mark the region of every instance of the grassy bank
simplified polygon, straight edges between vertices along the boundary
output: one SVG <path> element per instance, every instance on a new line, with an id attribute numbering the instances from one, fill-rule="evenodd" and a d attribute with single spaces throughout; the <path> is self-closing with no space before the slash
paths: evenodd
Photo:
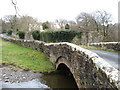
<path id="1" fill-rule="evenodd" d="M 30 69 L 36 72 L 36 71 L 39 72 L 50 72 L 56 69 L 54 67 L 52 64 L 49 59 L 48 59 L 44 53 L 36 51 L 37 50 L 28 49 L 30 48 L 25 48 L 16 44 L 6 41 L 5 41 L 1 39 L 0 40 L 2 40 L 2 44 L 0 44 L 0 48 L 2 48 L 2 63 L 4 64 L 8 64 L 6 65 L 10 64 L 15 65 L 17 67 L 19 67 L 23 69 L 28 70 Z"/>
<path id="2" fill-rule="evenodd" d="M 101 50 L 112 52 L 120 53 L 120 52 L 113 49 L 102 48 L 100 47 L 90 46 L 80 45 L 80 47 L 88 49 Z"/>

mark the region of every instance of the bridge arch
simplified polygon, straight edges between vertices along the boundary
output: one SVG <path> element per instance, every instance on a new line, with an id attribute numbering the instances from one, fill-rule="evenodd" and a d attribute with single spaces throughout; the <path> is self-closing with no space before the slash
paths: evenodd
<path id="1" fill-rule="evenodd" d="M 56 70 L 61 63 L 65 64 L 70 70 L 71 65 L 69 61 L 63 56 L 59 56 L 56 61 L 55 63 L 56 67 Z"/>
<path id="2" fill-rule="evenodd" d="M 77 87 L 82 88 L 86 88 L 80 84 L 79 85 L 80 81 L 79 79 L 78 81 L 79 74 L 78 76 L 77 71 L 75 71 L 74 67 L 72 65 L 69 60 L 68 60 L 63 56 L 62 56 L 58 57 L 58 59 L 56 61 L 55 66 L 56 64 L 56 69 L 59 70 L 60 69 L 64 69 L 63 71 L 63 73 L 65 73 L 73 76 L 71 77 L 75 79 L 74 80 L 76 83 Z M 66 69 L 67 67 L 67 70 L 64 70 Z"/>
<path id="3" fill-rule="evenodd" d="M 67 67 L 64 63 L 60 63 L 57 68 L 57 70 L 59 73 L 59 74 L 67 76 L 71 81 L 74 87 L 71 88 L 78 88 L 78 86 L 75 79 L 73 73 L 69 70 L 71 69 Z"/>

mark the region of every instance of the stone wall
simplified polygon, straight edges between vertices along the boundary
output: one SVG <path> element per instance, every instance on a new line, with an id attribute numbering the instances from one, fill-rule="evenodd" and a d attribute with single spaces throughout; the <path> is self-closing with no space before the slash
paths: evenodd
<path id="1" fill-rule="evenodd" d="M 105 88 L 120 89 L 120 80 L 118 78 L 118 70 L 113 67 L 106 62 L 96 54 L 80 47 L 74 44 L 65 42 L 59 43 L 46 43 L 41 41 L 31 40 L 26 40 L 14 39 L 10 39 L 3 37 L 2 38 L 6 40 L 23 46 L 28 48 L 32 48 L 32 49 L 44 52 L 50 59 L 52 63 L 56 65 L 56 68 L 62 63 L 66 65 L 70 70 L 74 77 L 78 87 L 81 88 Z"/>
<path id="2" fill-rule="evenodd" d="M 118 50 L 116 51 L 120 51 L 120 42 L 101 42 L 99 43 L 91 43 L 88 45 L 92 46 L 104 48 Z"/>

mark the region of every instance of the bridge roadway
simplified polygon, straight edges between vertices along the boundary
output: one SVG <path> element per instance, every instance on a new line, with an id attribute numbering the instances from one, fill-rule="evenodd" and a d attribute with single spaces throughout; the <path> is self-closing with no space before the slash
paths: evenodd
<path id="1" fill-rule="evenodd" d="M 120 70 L 120 66 L 118 64 L 119 57 L 120 53 L 110 52 L 101 50 L 97 50 L 89 49 L 91 51 L 97 54 L 110 64 L 117 69 Z"/>

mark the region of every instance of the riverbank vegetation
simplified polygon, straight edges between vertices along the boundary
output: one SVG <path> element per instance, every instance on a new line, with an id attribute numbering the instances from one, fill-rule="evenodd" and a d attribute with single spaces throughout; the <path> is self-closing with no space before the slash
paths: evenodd
<path id="1" fill-rule="evenodd" d="M 44 53 L 36 51 L 37 50 L 33 50 L 29 48 L 25 48 L 16 44 L 0 39 L 3 42 L 0 42 L 1 43 L 3 43 L 0 46 L 1 49 L 2 47 L 2 52 L 1 51 L 0 53 L 2 53 L 2 61 L 1 63 L 4 65 L 13 65 L 17 67 L 21 68 L 25 70 L 33 70 L 35 72 L 50 72 L 55 70 L 54 66 L 47 57 Z"/>

